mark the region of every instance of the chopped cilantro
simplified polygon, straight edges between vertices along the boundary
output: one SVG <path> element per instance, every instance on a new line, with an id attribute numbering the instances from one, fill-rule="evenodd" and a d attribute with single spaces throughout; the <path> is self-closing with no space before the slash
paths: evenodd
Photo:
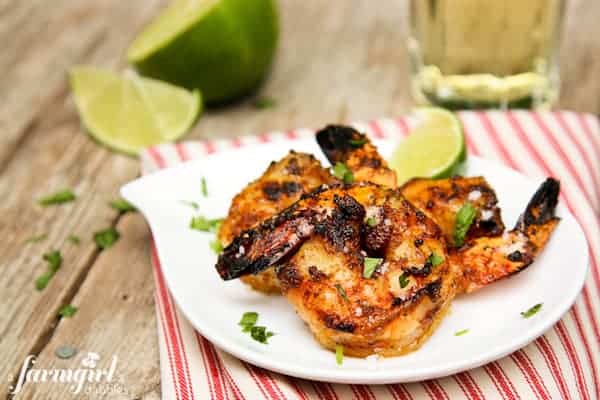
<path id="1" fill-rule="evenodd" d="M 247 333 L 249 332 L 251 337 L 255 340 L 263 344 L 267 344 L 268 338 L 272 337 L 274 333 L 266 330 L 266 327 L 262 326 L 257 326 L 255 325 L 258 319 L 258 313 L 254 312 L 245 312 L 242 317 L 238 324 L 238 325 L 242 326 L 242 332 Z"/>
<path id="2" fill-rule="evenodd" d="M 259 342 L 264 344 L 268 344 L 268 338 L 273 337 L 274 333 L 266 330 L 266 327 L 262 326 L 253 326 L 250 331 L 250 334 L 253 339 Z"/>
<path id="3" fill-rule="evenodd" d="M 70 202 L 76 199 L 76 195 L 72 191 L 68 189 L 63 190 L 59 191 L 47 196 L 40 198 L 38 202 L 41 206 L 45 206 L 61 204 L 65 203 Z"/>
<path id="4" fill-rule="evenodd" d="M 48 267 L 46 272 L 45 272 L 36 279 L 35 284 L 37 290 L 43 290 L 47 286 L 49 282 L 60 267 L 62 263 L 62 257 L 60 251 L 54 250 L 44 254 L 43 259 L 48 263 Z"/>
<path id="5" fill-rule="evenodd" d="M 182 200 L 181 203 L 185 205 L 189 206 L 197 210 L 199 209 L 199 204 L 196 202 L 192 201 L 188 201 Z"/>
<path id="6" fill-rule="evenodd" d="M 68 304 L 60 309 L 58 314 L 63 317 L 67 317 L 65 318 L 72 317 L 78 310 L 78 308 Z"/>
<path id="7" fill-rule="evenodd" d="M 463 245 L 467 233 L 469 229 L 475 218 L 477 211 L 474 206 L 467 202 L 461 208 L 456 215 L 455 227 L 454 232 L 454 245 L 458 247 Z"/>
<path id="8" fill-rule="evenodd" d="M 349 184 L 353 182 L 354 178 L 353 174 L 349 168 L 343 163 L 339 162 L 338 162 L 334 165 L 333 170 L 333 175 L 344 182 L 345 184 Z"/>
<path id="9" fill-rule="evenodd" d="M 223 220 L 224 219 L 208 219 L 202 216 L 197 216 L 191 218 L 189 227 L 192 229 L 204 232 L 217 232 Z"/>
<path id="10" fill-rule="evenodd" d="M 377 225 L 377 221 L 374 217 L 371 217 L 367 218 L 366 222 L 368 226 L 373 227 Z"/>
<path id="11" fill-rule="evenodd" d="M 36 279 L 35 284 L 36 288 L 40 291 L 44 289 L 48 284 L 50 280 L 54 275 L 54 272 L 48 270 L 41 275 Z"/>
<path id="12" fill-rule="evenodd" d="M 431 264 L 432 267 L 435 267 L 443 263 L 444 262 L 444 258 L 441 256 L 433 252 L 432 252 L 427 259 L 426 262 L 427 263 Z"/>
<path id="13" fill-rule="evenodd" d="M 33 236 L 29 238 L 24 242 L 26 243 L 36 243 L 44 240 L 49 236 L 46 234 L 41 234 L 39 235 Z"/>
<path id="14" fill-rule="evenodd" d="M 201 190 L 202 194 L 204 197 L 208 197 L 208 192 L 206 179 L 203 177 L 202 176 L 201 183 Z"/>
<path id="15" fill-rule="evenodd" d="M 120 213 L 123 214 L 129 212 L 134 212 L 138 210 L 131 204 L 125 200 L 123 199 L 117 199 L 110 202 L 109 205 Z"/>
<path id="16" fill-rule="evenodd" d="M 67 238 L 72 244 L 79 245 L 81 241 L 79 237 L 76 235 L 72 234 Z"/>
<path id="17" fill-rule="evenodd" d="M 530 308 L 526 311 L 520 313 L 523 318 L 529 318 L 536 314 L 542 307 L 543 303 L 538 303 Z"/>
<path id="18" fill-rule="evenodd" d="M 119 232 L 111 227 L 94 233 L 94 240 L 99 248 L 102 250 L 109 248 L 120 238 Z"/>
<path id="19" fill-rule="evenodd" d="M 409 278 L 408 280 L 408 276 L 404 271 L 399 277 L 399 284 L 402 289 L 406 287 L 410 282 Z"/>
<path id="20" fill-rule="evenodd" d="M 60 267 L 62 263 L 62 256 L 59 250 L 54 250 L 49 252 L 48 252 L 43 255 L 43 259 L 48 263 L 49 270 L 53 271 L 51 272 L 56 272 Z"/>
<path id="21" fill-rule="evenodd" d="M 343 363 L 344 353 L 344 349 L 343 345 L 337 343 L 335 351 L 336 353 L 336 362 L 338 365 L 342 365 Z"/>
<path id="22" fill-rule="evenodd" d="M 453 335 L 457 336 L 461 336 L 467 334 L 469 331 L 469 329 L 465 329 L 458 331 Z"/>
<path id="23" fill-rule="evenodd" d="M 359 139 L 351 139 L 349 140 L 349 144 L 354 147 L 360 147 L 367 143 L 369 141 L 365 138 L 361 138 Z"/>
<path id="24" fill-rule="evenodd" d="M 219 254 L 223 251 L 223 246 L 221 242 L 217 239 L 215 238 L 214 240 L 210 242 L 210 246 L 213 251 L 218 255 Z"/>
<path id="25" fill-rule="evenodd" d="M 258 319 L 258 313 L 256 312 L 248 312 L 244 313 L 239 323 L 237 324 L 243 327 L 248 326 L 254 326 Z"/>
<path id="26" fill-rule="evenodd" d="M 381 258 L 377 258 L 365 257 L 364 261 L 363 276 L 363 277 L 367 279 L 371 277 L 375 270 L 381 263 L 383 259 Z"/>
<path id="27" fill-rule="evenodd" d="M 334 285 L 339 294 L 342 298 L 345 302 L 349 301 L 349 300 L 345 291 L 343 287 L 338 283 L 337 283 Z"/>

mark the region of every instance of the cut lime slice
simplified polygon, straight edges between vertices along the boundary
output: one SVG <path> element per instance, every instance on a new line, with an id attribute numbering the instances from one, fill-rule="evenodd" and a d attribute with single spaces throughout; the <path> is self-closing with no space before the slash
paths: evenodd
<path id="1" fill-rule="evenodd" d="M 131 154 L 137 154 L 142 148 L 163 142 L 169 142 L 178 139 L 189 130 L 202 110 L 202 100 L 199 91 L 192 92 L 152 79 L 142 78 L 132 73 L 121 76 L 105 70 L 87 67 L 75 67 L 70 72 L 70 81 L 76 104 L 83 124 L 92 136 L 100 142 L 114 149 Z"/>
<path id="2" fill-rule="evenodd" d="M 466 150 L 465 141 L 461 124 L 457 117 L 449 111 L 437 108 L 421 108 L 416 111 L 419 122 L 407 138 L 398 145 L 391 158 L 390 165 L 396 171 L 399 185 L 404 184 L 408 180 L 415 177 L 442 178 L 448 177 L 456 173 L 462 162 L 466 160 Z"/>
<path id="3" fill-rule="evenodd" d="M 127 58 L 143 75 L 162 80 L 190 89 L 200 89 L 207 103 L 225 102 L 247 93 L 256 87 L 263 79 L 271 64 L 278 37 L 278 18 L 275 0 L 174 0 L 160 15 L 149 24 L 133 42 L 127 52 Z"/>

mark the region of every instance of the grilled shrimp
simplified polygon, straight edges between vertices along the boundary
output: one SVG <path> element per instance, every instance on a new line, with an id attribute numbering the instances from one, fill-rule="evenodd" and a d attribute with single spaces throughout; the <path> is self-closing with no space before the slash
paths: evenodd
<path id="1" fill-rule="evenodd" d="M 223 279 L 233 279 L 249 273 L 256 273 L 275 265 L 284 294 L 323 346 L 333 350 L 337 344 L 343 344 L 345 354 L 363 357 L 375 353 L 387 356 L 397 355 L 416 349 L 431 332 L 446 310 L 456 291 L 456 271 L 449 262 L 445 241 L 437 225 L 403 198 L 398 190 L 363 182 L 349 186 L 324 187 L 308 195 L 284 211 L 237 237 L 219 258 L 216 268 Z M 378 263 L 371 275 L 365 275 L 365 264 Z"/>
<path id="2" fill-rule="evenodd" d="M 313 155 L 291 151 L 288 155 L 276 162 L 272 162 L 260 178 L 250 183 L 238 194 L 233 199 L 227 216 L 223 222 L 219 232 L 219 239 L 224 245 L 228 245 L 232 240 L 242 232 L 283 210 L 299 199 L 303 193 L 309 192 L 322 184 L 336 181 L 328 170 L 322 167 L 320 163 Z M 272 269 L 259 274 L 246 276 L 241 279 L 256 290 L 268 293 L 280 293 L 279 283 Z"/>
<path id="3" fill-rule="evenodd" d="M 548 178 L 539 188 L 530 201 L 525 211 L 520 217 L 515 227 L 501 236 L 491 237 L 481 237 L 469 240 L 457 251 L 452 252 L 451 260 L 455 265 L 459 265 L 462 272 L 461 283 L 458 288 L 460 292 L 471 292 L 497 280 L 517 273 L 529 266 L 541 251 L 549 239 L 551 234 L 559 222 L 559 218 L 555 217 L 554 212 L 557 204 L 560 187 L 559 182 L 552 178 Z"/>
<path id="4" fill-rule="evenodd" d="M 478 211 L 473 222 L 465 238 L 474 238 L 484 236 L 497 236 L 505 230 L 497 203 L 496 194 L 483 177 L 461 177 L 457 176 L 447 179 L 414 178 L 401 187 L 402 195 L 439 225 L 449 244 L 453 242 L 455 215 L 465 203 L 470 202 Z M 330 163 L 344 163 L 353 174 L 355 181 L 368 181 L 392 188 L 397 186 L 396 175 L 367 137 L 350 127 L 334 125 L 330 125 L 316 133 L 317 141 Z"/>
<path id="5" fill-rule="evenodd" d="M 395 175 L 365 136 L 348 127 L 329 126 L 317 133 L 317 139 L 331 163 L 344 162 L 354 174 L 355 185 L 343 185 L 321 168 L 315 183 L 320 179 L 329 182 L 309 193 L 297 194 L 295 203 L 290 197 L 287 209 L 279 202 L 245 226 L 232 220 L 226 231 L 229 244 L 219 257 L 215 268 L 224 280 L 266 275 L 277 291 L 281 290 L 323 346 L 332 350 L 341 343 L 346 354 L 363 357 L 374 353 L 386 356 L 398 355 L 417 349 L 433 331 L 456 295 L 474 290 L 525 269 L 543 248 L 559 220 L 554 215 L 560 183 L 549 177 L 537 191 L 512 230 L 505 232 L 495 193 L 482 177 L 465 178 L 457 177 L 441 180 L 415 179 L 396 189 Z M 453 246 L 456 213 L 467 202 L 478 210 L 462 246 Z M 270 169 L 242 192 L 238 204 L 253 205 L 253 195 L 268 178 Z M 232 206 L 231 215 L 247 208 Z"/>
<path id="6" fill-rule="evenodd" d="M 323 346 L 332 350 L 341 343 L 346 354 L 363 357 L 374 353 L 385 356 L 399 355 L 417 349 L 437 326 L 452 300 L 458 293 L 468 292 L 524 269 L 542 249 L 559 220 L 554 215 L 559 189 L 558 182 L 549 177 L 536 192 L 514 229 L 501 236 L 471 239 L 459 249 L 450 250 L 438 225 L 404 198 L 399 190 L 364 182 L 348 186 L 321 187 L 278 214 L 236 237 L 219 257 L 216 268 L 221 277 L 226 280 L 265 270 L 274 266 L 284 294 Z M 372 272 L 367 272 L 367 264 L 376 265 Z"/>
<path id="7" fill-rule="evenodd" d="M 353 128 L 347 126 L 337 125 L 329 125 L 316 133 L 316 139 L 321 149 L 332 164 L 335 164 L 339 162 L 344 163 L 353 174 L 355 181 L 364 181 L 371 182 L 392 188 L 397 186 L 396 175 L 394 171 L 388 167 L 387 162 L 381 156 L 375 147 L 365 135 L 360 133 Z"/>

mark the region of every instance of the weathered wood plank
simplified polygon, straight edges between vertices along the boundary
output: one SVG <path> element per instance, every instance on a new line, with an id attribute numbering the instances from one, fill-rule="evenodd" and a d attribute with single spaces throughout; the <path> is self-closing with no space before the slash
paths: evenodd
<path id="1" fill-rule="evenodd" d="M 560 63 L 562 84 L 560 98 L 557 107 L 571 110 L 589 112 L 600 115 L 600 42 L 600 26 L 597 21 L 600 14 L 600 2 L 585 0 L 568 0 L 567 4 L 564 31 L 560 56 Z"/>
<path id="2" fill-rule="evenodd" d="M 82 41 L 74 49 L 66 44 L 64 48 L 35 44 L 40 48 L 12 67 L 5 75 L 15 82 L 15 96 L 9 96 L 2 109 L 2 124 L 8 124 L 11 129 L 28 118 L 30 127 L 26 137 L 17 137 L 18 149 L 11 148 L 12 144 L 3 142 L 0 150 L 9 155 L 0 180 L 0 192 L 5 197 L 0 207 L 1 233 L 3 240 L 0 246 L 2 276 L 0 280 L 0 290 L 8 301 L 0 303 L 0 351 L 3 361 L 0 365 L 0 397 L 6 396 L 9 382 L 4 378 L 15 372 L 26 355 L 40 351 L 53 331 L 57 311 L 77 290 L 94 260 L 97 251 L 91 240 L 92 232 L 110 225 L 116 218 L 116 212 L 107 207 L 107 201 L 114 196 L 118 186 L 138 174 L 138 166 L 136 160 L 112 154 L 83 135 L 71 101 L 64 98 L 68 94 L 65 72 L 71 63 L 90 62 L 102 65 L 116 65 L 127 42 L 160 5 L 160 1 L 146 2 L 135 7 L 129 3 L 111 0 L 104 3 L 104 8 L 92 7 L 95 16 L 83 15 L 53 21 L 57 23 L 77 25 L 82 32 L 67 29 L 70 42 Z M 34 280 L 47 268 L 41 258 L 44 252 L 54 248 L 62 249 L 64 265 L 47 288 L 41 292 L 35 291 Z M 64 187 L 73 187 L 81 198 L 73 204 L 43 209 L 35 205 L 35 199 L 43 194 Z M 60 94 L 53 102 L 35 101 L 38 89 L 44 85 L 44 71 L 57 79 L 51 83 Z M 72 15 L 84 3 L 74 2 L 59 3 L 65 15 Z M 40 233 L 49 233 L 48 239 L 41 243 L 25 245 L 26 237 Z M 105 30 L 100 41 L 96 45 L 97 35 L 85 35 L 86 20 L 92 30 Z M 84 239 L 80 247 L 69 244 L 66 239 L 73 232 Z M 26 87 L 19 87 L 25 82 L 18 79 L 32 79 Z M 40 24 L 49 22 L 42 19 L 34 22 Z M 47 8 L 45 1 L 40 14 Z M 89 51 L 83 51 L 86 43 Z"/>
<path id="3" fill-rule="evenodd" d="M 108 50 L 103 58 L 96 58 L 96 64 L 113 66 L 121 60 L 121 53 L 140 26 L 153 14 L 163 0 L 156 0 L 145 2 L 123 2 L 108 0 L 77 2 L 62 0 L 50 3 L 36 0 L 12 2 L 10 8 L 0 20 L 0 38 L 4 48 L 0 55 L 0 68 L 2 75 L 0 82 L 0 92 L 3 96 L 3 105 L 0 110 L 0 168 L 5 165 L 26 136 L 31 133 L 33 126 L 47 115 L 39 114 L 58 99 L 64 98 L 68 93 L 66 89 L 66 72 L 73 64 L 85 62 L 101 47 Z"/>
<path id="4" fill-rule="evenodd" d="M 386 115 L 400 115 L 408 110 L 412 103 L 409 91 L 407 53 L 404 43 L 404 35 L 407 6 L 405 2 L 387 2 L 373 7 L 373 3 L 366 1 L 296 2 L 288 0 L 281 2 L 281 40 L 273 74 L 257 95 L 272 97 L 278 102 L 275 108 L 259 111 L 255 110 L 252 98 L 236 105 L 210 111 L 204 115 L 189 137 L 196 138 L 220 136 L 226 137 L 299 127 L 315 127 L 331 122 L 370 119 Z"/>
<path id="5" fill-rule="evenodd" d="M 71 302 L 80 309 L 73 317 L 61 319 L 54 334 L 37 359 L 36 368 L 79 368 L 82 360 L 89 351 L 100 355 L 99 368 L 107 368 L 113 356 L 118 356 L 117 366 L 112 385 L 100 384 L 86 386 L 87 390 L 95 391 L 86 398 L 95 399 L 101 398 L 120 399 L 157 398 L 160 391 L 158 354 L 154 308 L 154 287 L 149 256 L 149 241 L 147 227 L 141 215 L 129 214 L 122 218 L 117 227 L 123 234 L 122 238 L 111 248 L 101 253 L 80 289 Z M 38 383 L 25 386 L 17 399 L 59 399 L 82 398 L 74 395 L 69 385 L 52 383 Z M 55 356 L 56 349 L 64 345 L 74 346 L 80 351 L 73 359 L 62 360 Z"/>

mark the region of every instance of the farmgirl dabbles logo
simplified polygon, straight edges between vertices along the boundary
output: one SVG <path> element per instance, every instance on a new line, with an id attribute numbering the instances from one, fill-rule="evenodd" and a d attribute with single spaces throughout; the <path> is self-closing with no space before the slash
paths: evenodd
<path id="1" fill-rule="evenodd" d="M 50 382 L 60 384 L 70 384 L 69 388 L 73 394 L 80 394 L 86 383 L 95 384 L 110 384 L 113 380 L 117 365 L 118 360 L 118 356 L 113 356 L 109 366 L 105 369 L 97 368 L 97 364 L 101 357 L 98 353 L 88 352 L 86 356 L 81 360 L 80 368 L 53 369 L 35 368 L 36 360 L 35 356 L 31 355 L 27 356 L 23 363 L 16 383 L 10 394 L 18 394 L 22 389 L 25 383 L 31 383 Z"/>

